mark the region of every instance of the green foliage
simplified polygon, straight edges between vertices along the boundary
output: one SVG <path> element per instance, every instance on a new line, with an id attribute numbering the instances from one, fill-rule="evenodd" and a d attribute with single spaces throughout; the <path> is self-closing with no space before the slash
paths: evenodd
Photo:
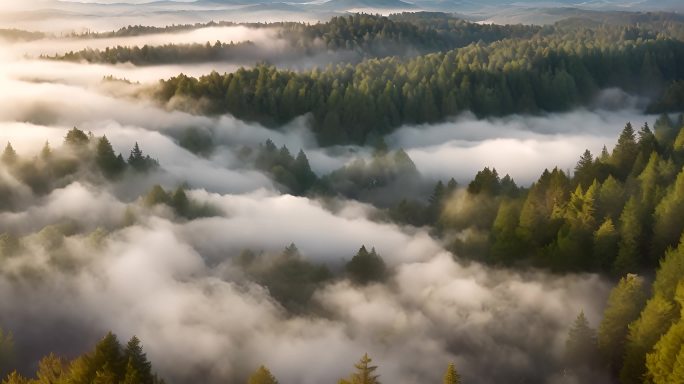
<path id="1" fill-rule="evenodd" d="M 684 319 L 680 314 L 679 320 L 673 325 L 669 329 L 658 341 L 651 352 L 646 357 L 646 365 L 647 371 L 646 375 L 650 382 L 655 384 L 676 383 L 684 381 Z M 684 302 L 684 283 L 680 283 L 677 290 L 677 301 L 680 307 L 683 307 Z"/>
<path id="2" fill-rule="evenodd" d="M 17 162 L 18 156 L 16 152 L 12 146 L 11 143 L 8 143 L 5 148 L 3 153 L 0 157 L 0 161 L 8 165 L 11 165 Z"/>
<path id="3" fill-rule="evenodd" d="M 651 350 L 661 337 L 670 327 L 677 318 L 678 314 L 673 303 L 659 294 L 657 294 L 647 301 L 646 305 L 639 318 L 629 325 L 629 331 L 625 348 L 625 354 L 624 363 L 620 372 L 620 382 L 626 384 L 633 383 L 637 384 L 641 383 L 646 370 L 646 354 Z"/>
<path id="4" fill-rule="evenodd" d="M 665 196 L 656 207 L 654 215 L 653 243 L 654 253 L 660 255 L 669 247 L 675 246 L 679 240 L 684 230 L 684 215 L 680 214 L 684 211 L 684 169 L 679 174 L 674 184 L 669 189 Z"/>
<path id="5" fill-rule="evenodd" d="M 148 155 L 144 155 L 137 142 L 136 142 L 133 149 L 132 149 L 127 161 L 128 165 L 132 167 L 136 171 L 144 172 L 159 166 L 159 163 Z"/>
<path id="6" fill-rule="evenodd" d="M 638 318 L 645 301 L 644 284 L 643 279 L 635 275 L 630 274 L 622 278 L 616 287 L 611 291 L 601 324 L 598 330 L 598 346 L 604 360 L 611 368 L 615 372 L 619 371 L 625 351 L 626 338 L 629 324 Z"/>
<path id="7" fill-rule="evenodd" d="M 569 331 L 566 343 L 565 361 L 571 368 L 582 367 L 589 367 L 595 365 L 598 352 L 596 333 L 590 326 L 583 312 L 580 312 Z"/>
<path id="8" fill-rule="evenodd" d="M 383 260 L 376 252 L 374 248 L 369 253 L 364 246 L 362 246 L 354 257 L 347 263 L 345 267 L 348 277 L 354 282 L 360 284 L 367 284 L 375 282 L 382 282 L 387 276 L 387 269 Z"/>
<path id="9" fill-rule="evenodd" d="M 30 382 L 29 380 L 21 375 L 16 371 L 14 371 L 8 375 L 2 382 L 2 384 L 29 384 Z"/>
<path id="10" fill-rule="evenodd" d="M 312 309 L 311 299 L 316 289 L 326 282 L 333 276 L 326 266 L 312 263 L 304 259 L 295 245 L 291 244 L 279 255 L 275 257 L 257 256 L 250 252 L 244 253 L 236 260 L 254 280 L 267 288 L 271 296 L 292 313 L 306 313 Z"/>
<path id="11" fill-rule="evenodd" d="M 88 145 L 90 140 L 88 136 L 82 131 L 75 127 L 69 131 L 65 137 L 65 144 L 74 148 L 80 148 Z"/>
<path id="12" fill-rule="evenodd" d="M 377 369 L 377 366 L 371 366 L 372 360 L 366 353 L 355 366 L 356 372 L 352 373 L 348 379 L 343 379 L 339 381 L 339 384 L 380 384 L 378 378 L 379 376 L 374 373 Z"/>
<path id="13" fill-rule="evenodd" d="M 623 274 L 636 272 L 640 269 L 641 261 L 641 251 L 640 246 L 643 232 L 642 219 L 642 214 L 637 199 L 633 195 L 629 200 L 625 206 L 622 214 L 620 217 L 620 238 L 618 255 L 613 264 L 613 273 L 618 276 Z"/>
<path id="14" fill-rule="evenodd" d="M 262 365 L 251 375 L 248 381 L 248 384 L 278 384 L 278 381 L 276 379 L 266 367 Z"/>
<path id="15" fill-rule="evenodd" d="M 684 43 L 674 40 L 650 38 L 633 40 L 609 28 L 601 31 L 578 30 L 570 33 L 561 32 L 535 36 L 527 40 L 507 39 L 488 44 L 475 43 L 461 49 L 429 54 L 408 59 L 393 57 L 366 60 L 356 65 L 346 64 L 303 72 L 278 69 L 272 66 L 261 65 L 221 75 L 214 73 L 198 78 L 181 75 L 162 82 L 156 91 L 157 98 L 165 103 L 178 95 L 198 103 L 175 103 L 179 107 L 211 113 L 230 113 L 241 119 L 255 121 L 275 127 L 307 113 L 311 114 L 314 131 L 322 144 L 375 143 L 378 136 L 391 131 L 402 125 L 438 122 L 468 109 L 480 116 L 492 116 L 543 111 L 561 111 L 591 101 L 597 89 L 615 86 L 638 92 L 650 89 L 662 81 L 680 80 L 684 78 Z M 638 153 L 635 131 L 627 129 L 610 161 L 621 177 L 627 175 Z M 605 39 L 589 46 L 585 42 L 605 33 Z M 654 81 L 642 83 L 644 65 Z"/>
<path id="16" fill-rule="evenodd" d="M 126 164 L 121 155 L 116 155 L 111 144 L 105 135 L 99 139 L 96 146 L 95 161 L 97 165 L 104 175 L 109 178 L 114 178 L 121 174 L 125 168 Z"/>
<path id="17" fill-rule="evenodd" d="M 443 384 L 461 384 L 461 379 L 455 367 L 454 363 L 449 363 L 449 364 L 443 378 Z"/>

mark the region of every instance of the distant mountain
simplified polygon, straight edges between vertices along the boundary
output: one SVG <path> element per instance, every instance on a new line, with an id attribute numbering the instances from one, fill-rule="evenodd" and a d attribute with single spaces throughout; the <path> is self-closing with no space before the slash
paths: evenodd
<path id="1" fill-rule="evenodd" d="M 395 9 L 399 10 L 418 9 L 419 7 L 414 4 L 400 0 L 330 0 L 315 6 L 324 9 L 329 9 L 341 11 L 352 9 L 383 9 L 388 10 Z"/>

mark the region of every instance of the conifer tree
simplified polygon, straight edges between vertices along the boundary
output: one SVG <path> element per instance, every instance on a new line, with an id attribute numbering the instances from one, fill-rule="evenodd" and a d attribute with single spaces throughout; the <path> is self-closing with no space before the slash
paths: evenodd
<path id="1" fill-rule="evenodd" d="M 454 363 L 449 363 L 449 364 L 443 378 L 443 384 L 461 384 L 461 378 L 455 367 Z"/>
<path id="2" fill-rule="evenodd" d="M 589 325 L 589 324 L 582 310 L 577 317 L 569 331 L 566 343 L 566 355 L 565 353 L 566 362 L 572 367 L 589 367 L 596 363 L 596 358 L 598 354 L 596 333 Z"/>
<path id="3" fill-rule="evenodd" d="M 18 158 L 18 156 L 16 152 L 12 146 L 11 143 L 8 142 L 0 159 L 4 164 L 10 165 L 15 164 Z"/>
<path id="4" fill-rule="evenodd" d="M 379 376 L 374 373 L 377 369 L 377 366 L 371 366 L 372 360 L 366 353 L 355 366 L 356 372 L 352 373 L 348 379 L 340 380 L 339 384 L 380 384 L 380 381 L 378 379 Z"/>
<path id="5" fill-rule="evenodd" d="M 278 384 L 278 382 L 272 374 L 266 367 L 262 365 L 251 375 L 248 381 L 248 384 Z"/>
<path id="6" fill-rule="evenodd" d="M 599 350 L 604 360 L 614 373 L 618 373 L 622 365 L 622 361 L 624 354 L 625 342 L 628 331 L 628 325 L 637 319 L 643 307 L 645 301 L 645 297 L 643 284 L 643 279 L 636 275 L 630 274 L 620 280 L 617 286 L 611 291 L 605 311 L 598 332 L 598 344 Z"/>

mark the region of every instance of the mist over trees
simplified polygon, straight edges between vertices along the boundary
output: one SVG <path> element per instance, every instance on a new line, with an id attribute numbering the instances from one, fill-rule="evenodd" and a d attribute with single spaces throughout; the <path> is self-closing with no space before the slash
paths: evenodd
<path id="1" fill-rule="evenodd" d="M 51 36 L 40 32 L 0 29 L 0 39 L 21 49 L 43 39 L 87 45 L 98 40 L 190 32 L 207 28 L 244 27 L 255 33 L 268 31 L 281 47 L 277 49 L 249 41 L 129 46 L 77 50 L 61 55 L 18 59 L 0 73 L 0 83 L 15 96 L 0 110 L 0 125 L 8 130 L 0 150 L 0 378 L 3 384 L 155 384 L 181 382 L 271 384 L 294 382 L 343 384 L 537 382 L 668 384 L 684 380 L 684 114 L 684 23 L 680 15 L 657 13 L 615 13 L 572 18 L 547 26 L 477 24 L 447 14 L 420 12 L 388 15 L 349 14 L 318 23 L 247 23 L 215 22 L 154 27 L 134 25 L 110 32 Z M 547 168 L 529 185 L 491 165 L 500 153 L 488 153 L 484 165 L 466 179 L 440 173 L 441 181 L 421 167 L 419 151 L 391 134 L 408 127 L 427 137 L 431 125 L 471 111 L 479 120 L 519 114 L 551 117 L 543 123 L 561 125 L 555 112 L 606 107 L 600 97 L 607 88 L 619 88 L 640 101 L 618 97 L 613 103 L 659 115 L 629 122 L 601 151 L 579 149 L 575 166 L 566 169 L 543 159 Z M 110 70 L 153 73 L 165 66 L 221 62 L 258 63 L 229 73 L 192 77 L 181 74 L 150 85 L 67 72 Z M 289 55 L 303 61 L 346 57 L 348 62 L 295 71 L 276 59 Z M 560 128 L 523 126 L 530 135 L 511 136 L 521 141 L 542 134 L 566 138 Z M 495 142 L 500 131 L 459 136 L 459 146 L 470 148 L 486 137 Z M 441 132 L 420 150 L 437 152 L 453 132 Z M 80 105 L 36 97 L 46 91 L 76 100 Z"/>

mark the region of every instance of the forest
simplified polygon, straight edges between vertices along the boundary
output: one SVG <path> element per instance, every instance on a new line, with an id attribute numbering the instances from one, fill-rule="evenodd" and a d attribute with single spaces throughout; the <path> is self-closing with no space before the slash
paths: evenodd
<path id="1" fill-rule="evenodd" d="M 593 29 L 577 28 L 546 33 L 542 30 L 529 38 L 508 38 L 487 44 L 480 40 L 462 48 L 405 59 L 395 57 L 370 59 L 355 65 L 343 64 L 302 72 L 279 69 L 274 66 L 262 65 L 225 74 L 214 73 L 198 78 L 181 75 L 161 82 L 154 96 L 161 101 L 194 112 L 216 114 L 228 112 L 239 118 L 276 127 L 304 114 L 310 114 L 314 131 L 322 145 L 354 143 L 370 144 L 403 124 L 422 124 L 439 122 L 464 111 L 471 111 L 480 117 L 501 116 L 512 114 L 564 111 L 576 107 L 590 105 L 598 90 L 617 86 L 631 92 L 664 99 L 651 105 L 650 111 L 654 113 L 675 111 L 681 108 L 681 90 L 683 49 L 681 41 L 668 37 L 665 26 L 660 30 L 619 26 Z M 175 99 L 197 101 L 173 103 Z"/>
<path id="2" fill-rule="evenodd" d="M 0 211 L 0 384 L 80 384 L 245 383 L 249 384 L 574 383 L 668 384 L 684 382 L 684 19 L 677 13 L 562 9 L 572 16 L 549 25 L 497 24 L 440 12 L 340 13 L 321 21 L 212 21 L 223 2 L 203 1 L 181 18 L 172 10 L 190 6 L 171 2 L 99 5 L 111 11 L 132 7 L 135 17 L 87 17 L 89 27 L 79 29 L 80 12 L 90 4 L 67 4 L 66 27 L 41 20 L 49 11 L 42 9 L 0 30 Z"/>
<path id="3" fill-rule="evenodd" d="M 546 170 L 529 188 L 520 187 L 507 175 L 501 178 L 495 169 L 483 168 L 467 186 L 460 187 L 453 179 L 445 184 L 439 180 L 430 196 L 419 200 L 403 199 L 375 219 L 432 228 L 432 235 L 447 240 L 468 228 L 468 237 L 455 239 L 449 247 L 456 254 L 488 264 L 549 269 L 563 274 L 572 271 L 593 271 L 620 279 L 611 293 L 598 330 L 592 329 L 581 312 L 567 335 L 565 367 L 587 375 L 597 370 L 608 370 L 623 383 L 640 383 L 643 376 L 653 383 L 675 383 L 681 368 L 682 309 L 684 290 L 684 221 L 680 214 L 684 208 L 684 118 L 673 119 L 663 114 L 652 129 L 646 124 L 637 129 L 627 122 L 612 151 L 605 150 L 596 156 L 585 150 L 571 174 L 559 169 Z M 341 270 L 306 261 L 293 243 L 275 258 L 246 248 L 233 262 L 251 279 L 268 288 L 272 296 L 290 313 L 313 315 L 323 310 L 312 300 L 316 291 L 342 278 L 359 285 L 386 284 L 393 273 L 373 247 L 370 251 L 363 245 Z M 89 179 L 98 184 L 124 177 L 131 172 L 153 172 L 159 163 L 143 153 L 137 142 L 127 159 L 115 153 L 105 135 L 99 138 L 75 128 L 66 133 L 63 146 L 53 149 L 47 144 L 35 158 L 21 158 L 9 143 L 2 154 L 2 166 L 37 194 L 47 194 L 70 178 Z M 287 191 L 302 195 L 333 196 L 354 193 L 383 186 L 378 171 L 386 178 L 415 178 L 418 171 L 404 151 L 394 153 L 377 150 L 372 163 L 357 162 L 320 179 L 313 173 L 303 150 L 294 158 L 286 147 L 278 149 L 270 140 L 251 151 L 243 149 L 244 159 L 265 172 Z M 63 382 L 144 383 L 163 382 L 155 377 L 136 337 L 123 347 L 111 333 L 98 342 L 94 350 L 69 362 L 54 355 L 44 357 L 33 380 L 11 371 L 14 339 L 6 332 L 0 338 L 4 373 L 11 372 L 3 383 L 59 383 Z M 181 221 L 221 215 L 220 210 L 189 198 L 182 186 L 173 192 L 156 185 L 138 200 L 143 207 L 168 206 Z M 26 252 L 29 239 L 5 233 L 1 237 L 2 259 L 9 260 Z M 357 370 L 345 383 L 376 383 L 378 379 L 367 355 L 355 366 Z M 253 373 L 248 383 L 276 383 L 275 377 L 263 365 Z M 13 210 L 16 187 L 3 187 L 3 211 Z M 460 383 L 456 368 L 450 364 L 443 383 Z M 119 225 L 126 226 L 138 221 L 130 208 Z"/>

